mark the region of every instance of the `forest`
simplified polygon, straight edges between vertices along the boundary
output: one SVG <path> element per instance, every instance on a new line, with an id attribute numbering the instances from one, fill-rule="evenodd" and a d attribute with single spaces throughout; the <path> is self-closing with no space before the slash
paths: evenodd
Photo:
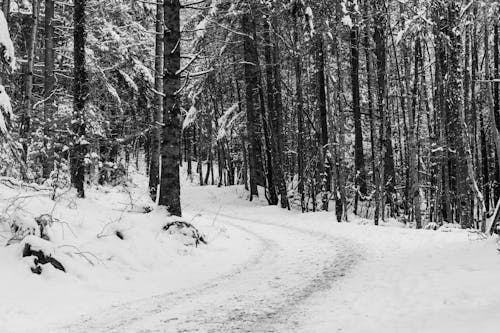
<path id="1" fill-rule="evenodd" d="M 200 185 L 246 185 L 250 201 L 263 186 L 268 204 L 305 212 L 335 209 L 338 222 L 346 220 L 349 212 L 374 220 L 375 224 L 389 217 L 415 223 L 416 228 L 445 222 L 483 230 L 500 197 L 499 5 L 497 1 L 416 0 L 412 1 L 305 1 L 228 1 L 224 0 L 156 3 L 130 0 L 12 1 L 3 0 L 2 39 L 2 175 L 64 188 L 70 182 L 84 198 L 86 184 L 113 182 L 124 175 L 127 167 L 144 159 L 152 198 L 175 215 L 181 215 L 179 168 L 185 162 L 189 177 L 198 177 Z"/>
<path id="2" fill-rule="evenodd" d="M 167 332 L 474 332 L 497 333 L 500 322 L 494 313 L 500 306 L 500 54 L 500 2 L 496 0 L 0 0 L 0 333 Z"/>

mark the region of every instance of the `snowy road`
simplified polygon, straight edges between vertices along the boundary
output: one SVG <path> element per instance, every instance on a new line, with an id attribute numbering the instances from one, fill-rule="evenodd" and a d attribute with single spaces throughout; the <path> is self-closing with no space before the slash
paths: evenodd
<path id="1" fill-rule="evenodd" d="M 260 248 L 250 260 L 244 263 L 236 270 L 191 290 L 185 290 L 115 307 L 92 317 L 77 325 L 62 328 L 60 332 L 273 332 L 294 331 L 299 321 L 297 310 L 305 300 L 317 292 L 327 289 L 339 279 L 343 278 L 349 270 L 362 256 L 359 246 L 346 239 L 326 234 L 293 227 L 275 225 L 237 216 L 224 215 L 218 214 L 217 223 L 240 229 L 259 241 Z"/>
<path id="2" fill-rule="evenodd" d="M 94 274 L 67 275 L 59 272 L 38 276 L 26 273 L 26 267 L 17 263 L 17 257 L 4 250 L 4 256 L 16 270 L 4 272 L 1 295 L 9 296 L 0 299 L 0 332 L 14 333 L 163 332 L 283 332 L 316 333 L 344 332 L 355 333 L 441 333 L 498 332 L 500 319 L 491 312 L 500 307 L 500 256 L 496 250 L 495 239 L 479 240 L 464 230 L 445 232 L 407 229 L 404 225 L 392 224 L 375 227 L 371 221 L 351 217 L 351 223 L 337 223 L 334 214 L 327 212 L 307 214 L 267 206 L 263 201 L 251 202 L 245 199 L 246 192 L 240 187 L 223 188 L 186 186 L 183 193 L 185 218 L 200 227 L 207 237 L 209 245 L 194 249 L 182 245 L 170 247 L 171 237 L 156 238 L 165 216 L 161 211 L 154 212 L 138 222 L 135 229 L 128 230 L 126 241 L 116 239 L 94 240 L 107 247 L 103 253 L 114 258 L 133 257 L 122 266 L 112 261 L 117 272 L 113 275 L 104 267 L 97 266 Z M 80 203 L 81 209 L 101 211 L 107 216 L 111 213 L 101 206 L 101 193 L 97 193 L 96 200 L 89 199 Z M 17 283 L 18 276 L 25 277 L 25 283 Z M 89 234 L 95 239 L 95 230 Z"/>

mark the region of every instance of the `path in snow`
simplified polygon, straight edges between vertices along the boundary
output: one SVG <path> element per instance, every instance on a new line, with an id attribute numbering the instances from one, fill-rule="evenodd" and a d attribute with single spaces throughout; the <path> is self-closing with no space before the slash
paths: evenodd
<path id="1" fill-rule="evenodd" d="M 500 257 L 495 250 L 494 240 L 476 241 L 466 231 L 442 232 L 362 225 L 361 219 L 353 223 L 336 223 L 333 213 L 302 214 L 266 206 L 260 202 L 244 201 L 245 192 L 236 188 L 188 188 L 184 191 L 188 204 L 185 208 L 187 220 L 201 215 L 208 221 L 213 220 L 214 228 L 248 235 L 231 244 L 247 249 L 251 255 L 243 256 L 236 269 L 217 278 L 196 276 L 195 281 L 202 281 L 195 289 L 183 290 L 170 286 L 164 290 L 175 290 L 163 295 L 117 306 L 89 317 L 86 321 L 59 329 L 60 333 L 97 332 L 298 332 L 378 332 L 439 333 L 498 332 L 500 320 L 490 312 L 499 307 L 500 286 L 497 282 L 500 275 Z M 226 271 L 215 265 L 211 273 Z"/>
<path id="2" fill-rule="evenodd" d="M 299 321 L 296 309 L 306 299 L 318 292 L 328 288 L 337 280 L 343 277 L 362 255 L 359 245 L 346 239 L 322 233 L 286 226 L 279 226 L 241 217 L 218 214 L 217 223 L 239 228 L 260 241 L 261 247 L 255 256 L 234 271 L 194 289 L 171 293 L 111 308 L 107 311 L 97 314 L 77 325 L 62 328 L 59 332 L 282 332 L 285 328 L 292 331 Z"/>

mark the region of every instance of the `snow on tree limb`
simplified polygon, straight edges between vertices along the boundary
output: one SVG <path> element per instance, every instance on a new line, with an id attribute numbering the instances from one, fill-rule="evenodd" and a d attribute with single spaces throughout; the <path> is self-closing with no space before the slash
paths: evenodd
<path id="1" fill-rule="evenodd" d="M 8 26 L 5 16 L 2 10 L 0 10 L 0 50 L 2 50 L 1 59 L 4 62 L 9 66 L 11 70 L 16 70 L 16 61 L 13 43 L 10 37 Z"/>
<path id="2" fill-rule="evenodd" d="M 184 130 L 190 127 L 196 120 L 198 116 L 199 111 L 197 107 L 196 108 L 197 98 L 201 92 L 195 92 L 197 93 L 192 93 L 191 92 L 190 97 L 192 104 L 190 108 L 187 112 L 184 119 L 182 126 L 183 131 Z"/>
<path id="3" fill-rule="evenodd" d="M 228 133 L 235 123 L 235 122 L 238 118 L 240 114 L 238 113 L 239 109 L 239 103 L 237 102 L 231 106 L 221 117 L 219 120 L 219 129 L 217 135 L 217 140 L 222 140 L 222 139 L 227 137 Z"/>
<path id="4" fill-rule="evenodd" d="M 7 135 L 7 119 L 11 119 L 13 116 L 11 102 L 9 97 L 7 94 L 3 85 L 0 85 L 0 134 L 3 135 Z"/>

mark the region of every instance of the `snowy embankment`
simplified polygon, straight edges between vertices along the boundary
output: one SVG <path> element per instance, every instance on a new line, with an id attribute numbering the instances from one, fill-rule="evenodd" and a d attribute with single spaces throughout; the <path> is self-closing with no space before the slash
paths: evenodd
<path id="1" fill-rule="evenodd" d="M 241 190 L 229 189 L 206 189 L 208 193 L 198 192 L 200 197 L 193 200 L 202 201 L 207 197 L 214 199 L 213 206 L 222 207 L 218 215 L 239 216 L 242 223 L 254 221 L 318 232 L 348 240 L 357 245 L 355 256 L 361 253 L 362 257 L 342 279 L 337 279 L 329 288 L 319 291 L 282 315 L 282 319 L 274 319 L 273 332 L 333 332 L 337 331 L 356 332 L 498 332 L 500 318 L 495 314 L 500 305 L 500 255 L 496 250 L 497 246 L 495 238 L 484 240 L 477 234 L 462 230 L 446 228 L 440 231 L 406 229 L 403 225 L 398 226 L 374 227 L 361 220 L 338 224 L 331 213 L 298 214 L 264 206 L 258 207 L 242 200 L 244 195 Z M 307 263 L 297 263 L 307 269 Z"/>
<path id="2" fill-rule="evenodd" d="M 126 186 L 93 188 L 89 189 L 85 200 L 76 199 L 73 192 L 63 193 L 55 202 L 51 201 L 47 191 L 36 191 L 32 188 L 0 185 L 0 211 L 3 217 L 0 223 L 0 332 L 48 332 L 64 323 L 77 321 L 84 314 L 90 314 L 110 306 L 137 299 L 193 287 L 239 267 L 244 260 L 249 260 L 260 248 L 260 243 L 235 227 L 214 226 L 212 220 L 199 216 L 193 222 L 204 235 L 210 245 L 184 246 L 185 239 L 178 239 L 161 229 L 171 220 L 163 210 L 156 209 L 146 215 L 143 209 L 152 206 L 144 187 L 133 185 L 147 182 L 141 178 Z M 39 238 L 34 242 L 63 264 L 67 274 L 55 269 L 50 264 L 44 265 L 42 275 L 31 273 L 34 258 L 21 258 L 25 242 L 5 246 L 11 235 L 8 225 L 14 220 L 28 228 L 36 228 L 35 218 L 43 214 L 52 214 L 56 220 L 48 232 L 52 242 L 47 242 Z M 29 235 L 27 242 L 34 238 Z"/>
<path id="3" fill-rule="evenodd" d="M 494 239 L 478 240 L 477 235 L 458 230 L 447 232 L 365 225 L 361 220 L 338 224 L 331 213 L 300 214 L 266 206 L 263 202 L 245 202 L 245 192 L 239 187 L 221 188 L 184 185 L 183 191 L 184 213 L 205 235 L 209 244 L 198 248 L 187 247 L 159 230 L 168 220 L 160 210 L 144 215 L 141 210 L 148 202 L 145 190 L 139 187 L 93 189 L 86 200 L 71 200 L 69 195 L 58 202 L 53 215 L 69 224 L 62 239 L 63 225 L 54 225 L 60 247 L 55 251 L 69 251 L 66 274 L 54 269 L 39 275 L 32 274 L 17 245 L 0 248 L 0 332 L 171 332 L 193 330 L 204 332 L 332 332 L 336 331 L 353 332 L 497 332 L 500 320 L 494 313 L 500 306 L 500 259 Z M 45 197 L 30 197 L 16 211 L 33 217 L 52 210 L 53 204 Z M 0 198 L 3 210 L 17 193 L 2 187 Z M 124 241 L 116 237 L 115 230 L 123 231 Z M 82 254 L 95 261 L 94 265 L 89 264 Z"/>

